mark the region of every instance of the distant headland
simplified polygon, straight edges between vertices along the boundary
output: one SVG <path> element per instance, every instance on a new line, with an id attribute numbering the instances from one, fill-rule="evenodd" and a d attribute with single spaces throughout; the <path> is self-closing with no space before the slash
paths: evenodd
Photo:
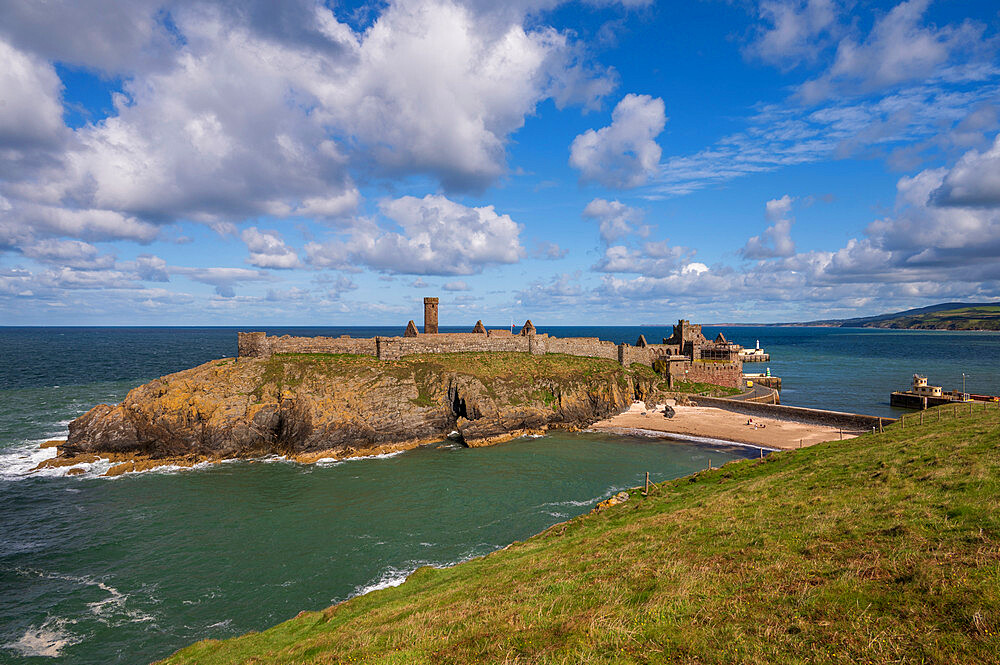
<path id="1" fill-rule="evenodd" d="M 849 319 L 818 321 L 788 325 L 873 328 L 919 330 L 957 330 L 980 331 L 1000 330 L 1000 303 L 964 303 L 952 302 L 898 312 L 874 316 Z"/>
<path id="2" fill-rule="evenodd" d="M 801 322 L 781 323 L 718 323 L 710 325 L 721 326 L 818 327 L 875 328 L 909 330 L 995 331 L 1000 330 L 1000 302 L 976 303 L 948 302 L 914 309 L 871 316 L 840 319 L 824 319 Z"/>

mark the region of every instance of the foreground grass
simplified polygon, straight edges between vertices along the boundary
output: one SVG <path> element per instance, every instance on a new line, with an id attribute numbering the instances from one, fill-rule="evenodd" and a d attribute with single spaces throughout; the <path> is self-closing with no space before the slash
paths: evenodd
<path id="1" fill-rule="evenodd" d="M 993 409 L 915 426 L 892 425 L 883 433 L 737 463 L 659 485 L 647 499 L 635 493 L 628 503 L 555 526 L 522 544 L 448 569 L 419 569 L 403 586 L 364 595 L 324 611 L 306 613 L 269 630 L 226 641 L 204 641 L 180 651 L 165 663 L 555 663 L 998 663 L 1000 653 L 1000 411 Z"/>

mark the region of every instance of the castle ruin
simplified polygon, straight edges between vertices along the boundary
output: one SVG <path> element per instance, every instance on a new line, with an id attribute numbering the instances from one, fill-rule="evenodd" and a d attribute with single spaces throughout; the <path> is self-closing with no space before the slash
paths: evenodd
<path id="1" fill-rule="evenodd" d="M 517 352 L 538 355 L 556 353 L 613 360 L 627 367 L 635 363 L 651 366 L 660 359 L 670 382 L 708 383 L 732 387 L 742 387 L 742 347 L 727 340 L 721 333 L 711 342 L 703 335 L 701 326 L 682 319 L 673 328 L 673 334 L 658 344 L 648 344 L 641 334 L 635 345 L 617 344 L 594 337 L 554 337 L 538 331 L 529 319 L 517 334 L 510 329 L 487 329 L 479 320 L 470 333 L 438 333 L 438 298 L 424 298 L 424 326 L 421 334 L 413 321 L 409 321 L 403 336 L 391 337 L 354 338 L 346 335 L 338 337 L 318 337 L 268 336 L 263 332 L 238 332 L 238 357 L 266 358 L 277 353 L 324 353 L 370 355 L 382 360 L 397 360 L 412 354 L 461 352 Z"/>
<path id="2" fill-rule="evenodd" d="M 438 334 L 438 310 L 439 298 L 435 297 L 426 297 L 423 299 L 424 307 L 424 334 Z"/>

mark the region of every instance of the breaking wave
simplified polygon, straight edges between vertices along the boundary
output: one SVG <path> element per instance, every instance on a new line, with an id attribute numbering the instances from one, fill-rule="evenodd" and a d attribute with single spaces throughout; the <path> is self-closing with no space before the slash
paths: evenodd
<path id="1" fill-rule="evenodd" d="M 41 625 L 29 627 L 18 640 L 5 644 L 4 648 L 14 651 L 26 657 L 58 657 L 66 647 L 79 643 L 83 638 L 71 632 L 67 627 L 76 622 L 58 617 L 49 617 Z"/>

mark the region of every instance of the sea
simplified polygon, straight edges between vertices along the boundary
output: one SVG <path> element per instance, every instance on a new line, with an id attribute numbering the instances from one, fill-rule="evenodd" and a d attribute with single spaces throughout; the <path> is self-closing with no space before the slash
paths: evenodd
<path id="1" fill-rule="evenodd" d="M 30 471 L 53 451 L 37 448 L 43 440 L 66 437 L 68 423 L 96 404 L 120 402 L 130 389 L 159 376 L 236 353 L 236 328 L 16 328 L 0 328 L 0 663 L 142 664 L 157 660 L 198 639 L 229 637 L 270 627 L 305 610 L 317 610 L 366 592 L 399 584 L 418 566 L 447 566 L 494 551 L 589 510 L 615 492 L 641 484 L 647 471 L 655 482 L 760 454 L 760 450 L 716 442 L 653 439 L 593 433 L 562 433 L 520 439 L 490 447 L 469 449 L 444 441 L 397 454 L 306 465 L 275 458 L 102 477 L 100 463 L 81 476 L 67 477 L 64 470 Z M 704 328 L 710 338 L 721 330 L 733 341 L 752 348 L 759 341 L 773 361 L 749 367 L 783 377 L 782 403 L 887 416 L 900 413 L 889 406 L 889 392 L 909 386 L 913 372 L 928 375 L 931 383 L 981 393 L 1000 394 L 1000 333 L 727 326 Z M 641 333 L 652 343 L 670 335 L 669 326 L 540 328 L 540 332 L 634 343 Z M 264 328 L 270 334 L 371 336 L 401 334 L 402 328 Z"/>

